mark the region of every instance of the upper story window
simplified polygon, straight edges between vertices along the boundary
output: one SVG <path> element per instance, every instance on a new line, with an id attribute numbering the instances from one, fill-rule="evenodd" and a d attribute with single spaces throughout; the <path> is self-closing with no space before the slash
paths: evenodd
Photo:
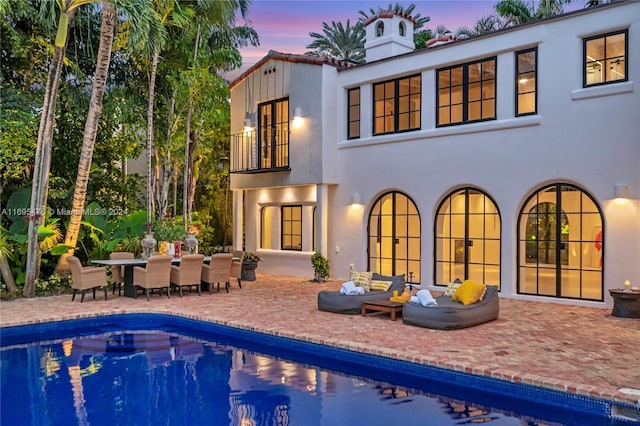
<path id="1" fill-rule="evenodd" d="M 405 33 L 406 31 L 404 22 L 400 22 L 399 25 L 399 35 L 403 37 L 405 36 Z"/>
<path id="2" fill-rule="evenodd" d="M 360 136 L 360 87 L 357 88 L 349 89 L 347 93 L 348 99 L 348 125 L 347 138 L 352 139 L 359 138 Z"/>
<path id="3" fill-rule="evenodd" d="M 516 80 L 515 84 L 516 88 L 516 116 L 531 114 L 537 113 L 537 48 L 532 49 L 516 52 L 516 73 L 515 71 Z"/>
<path id="4" fill-rule="evenodd" d="M 293 206 L 282 206 L 281 209 L 282 216 L 281 229 L 281 246 L 282 250 L 293 250 L 302 251 L 302 205 L 295 205 Z"/>
<path id="5" fill-rule="evenodd" d="M 402 78 L 379 83 L 373 85 L 374 97 L 374 129 L 373 134 L 377 135 L 407 131 L 420 129 L 421 124 L 420 120 L 421 114 L 421 75 L 415 75 L 408 77 Z"/>
<path id="6" fill-rule="evenodd" d="M 376 25 L 376 37 L 380 37 L 383 36 L 384 32 L 384 23 L 382 22 L 378 22 Z"/>
<path id="7" fill-rule="evenodd" d="M 627 59 L 628 53 L 628 30 L 621 31 L 592 37 L 584 39 L 584 62 L 583 87 L 610 83 L 622 81 L 627 81 L 628 71 Z"/>
<path id="8" fill-rule="evenodd" d="M 437 87 L 438 91 L 437 104 L 437 126 L 445 126 L 494 119 L 496 118 L 496 57 L 437 70 Z"/>
<path id="9" fill-rule="evenodd" d="M 258 105 L 258 147 L 259 151 L 258 156 L 261 169 L 280 168 L 284 168 L 289 166 L 289 100 L 287 98 L 269 101 Z"/>

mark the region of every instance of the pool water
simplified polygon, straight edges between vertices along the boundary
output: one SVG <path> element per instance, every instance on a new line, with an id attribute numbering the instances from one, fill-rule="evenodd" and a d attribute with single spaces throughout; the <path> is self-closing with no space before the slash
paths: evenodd
<path id="1" fill-rule="evenodd" d="M 574 407 L 558 399 L 559 404 L 548 404 L 554 395 L 533 395 L 528 387 L 501 394 L 482 391 L 492 386 L 464 387 L 465 375 L 450 375 L 445 382 L 434 380 L 441 372 L 421 369 L 415 365 L 261 334 L 172 317 L 144 314 L 112 317 L 3 329 L 1 345 L 0 424 L 5 425 L 261 425 L 457 425 L 481 423 L 500 425 L 615 424 L 594 412 L 601 408 L 598 401 L 573 401 Z"/>

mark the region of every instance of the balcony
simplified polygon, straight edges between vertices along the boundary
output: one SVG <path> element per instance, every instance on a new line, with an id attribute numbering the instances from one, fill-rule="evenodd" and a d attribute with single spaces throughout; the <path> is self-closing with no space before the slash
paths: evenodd
<path id="1" fill-rule="evenodd" d="M 252 130 L 230 135 L 230 173 L 255 173 L 281 171 L 290 171 L 289 164 L 289 158 L 288 133 L 272 131 L 270 138 L 262 138 L 269 140 L 263 143 L 256 138 L 256 132 Z"/>

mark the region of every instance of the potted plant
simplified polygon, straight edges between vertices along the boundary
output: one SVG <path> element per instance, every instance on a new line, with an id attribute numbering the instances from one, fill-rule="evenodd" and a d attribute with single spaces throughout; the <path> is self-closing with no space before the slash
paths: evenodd
<path id="1" fill-rule="evenodd" d="M 241 274 L 241 280 L 246 281 L 256 281 L 255 272 L 258 264 L 263 259 L 256 254 L 252 252 L 248 252 L 244 254 L 242 267 Z"/>
<path id="2" fill-rule="evenodd" d="M 180 247 L 181 242 L 186 235 L 186 231 L 180 221 L 173 219 L 168 219 L 164 220 L 160 220 L 155 222 L 153 226 L 155 238 L 160 242 L 159 247 L 160 254 L 175 255 L 180 255 L 180 249 L 175 253 L 176 247 Z M 163 250 L 163 241 L 168 250 Z"/>
<path id="3" fill-rule="evenodd" d="M 314 281 L 319 282 L 324 282 L 329 276 L 330 267 L 329 266 L 329 260 L 325 257 L 317 250 L 311 257 L 311 262 L 315 272 L 315 276 Z"/>

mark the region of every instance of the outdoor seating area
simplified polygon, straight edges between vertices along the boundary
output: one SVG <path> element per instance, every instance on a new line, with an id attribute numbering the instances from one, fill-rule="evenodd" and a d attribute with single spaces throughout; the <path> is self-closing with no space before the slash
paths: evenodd
<path id="1" fill-rule="evenodd" d="M 201 296 L 203 288 L 208 290 L 211 295 L 215 284 L 219 293 L 221 283 L 224 283 L 226 292 L 229 293 L 231 280 L 236 278 L 241 289 L 242 258 L 245 252 L 219 253 L 209 256 L 184 252 L 177 256 L 155 254 L 146 259 L 136 258 L 132 252 L 112 252 L 108 259 L 91 260 L 90 263 L 101 265 L 100 267 L 83 266 L 76 257 L 71 260 L 74 286 L 73 301 L 77 291 L 82 291 L 82 302 L 86 291 L 93 288 L 95 297 L 95 288 L 104 287 L 106 301 L 108 282 L 112 283 L 112 297 L 118 290 L 118 295 L 136 299 L 140 291 L 144 293 L 148 302 L 155 291 L 161 296 L 165 294 L 170 298 L 172 290 L 179 292 L 181 298 L 186 288 L 190 293 L 194 290 Z M 87 278 L 91 274 L 92 279 Z"/>

